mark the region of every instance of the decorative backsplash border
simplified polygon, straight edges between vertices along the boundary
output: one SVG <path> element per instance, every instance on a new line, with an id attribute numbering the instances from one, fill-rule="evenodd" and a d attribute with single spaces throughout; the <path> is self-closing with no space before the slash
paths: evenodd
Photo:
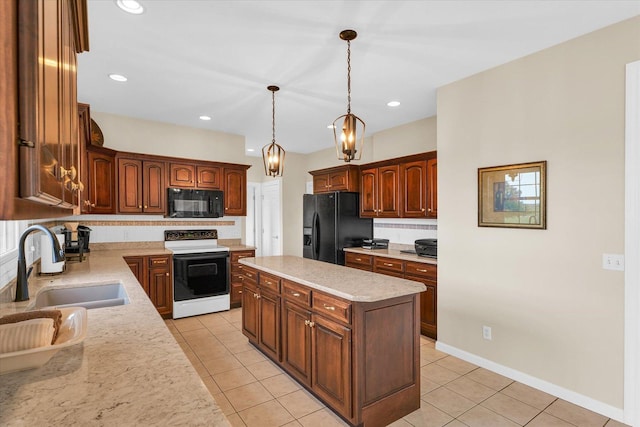
<path id="1" fill-rule="evenodd" d="M 159 220 L 155 221 L 149 220 L 117 220 L 113 221 L 95 220 L 74 220 L 74 222 L 79 222 L 83 225 L 88 227 L 93 226 L 173 226 L 171 227 L 180 226 L 234 226 L 236 221 L 204 221 L 200 220 L 196 221 L 182 220 L 178 221 L 174 220 Z M 57 221 L 56 225 L 64 225 L 65 222 L 72 222 L 70 221 Z"/>
<path id="2" fill-rule="evenodd" d="M 390 223 L 375 223 L 373 228 L 382 228 L 403 229 L 426 230 L 437 230 L 437 224 L 412 224 Z"/>

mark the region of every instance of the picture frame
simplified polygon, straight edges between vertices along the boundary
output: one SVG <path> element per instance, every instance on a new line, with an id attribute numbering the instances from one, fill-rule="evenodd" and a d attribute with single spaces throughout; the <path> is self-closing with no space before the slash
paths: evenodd
<path id="1" fill-rule="evenodd" d="M 478 227 L 486 227 L 520 228 L 533 229 L 546 229 L 546 161 L 533 162 L 482 168 L 478 168 Z"/>

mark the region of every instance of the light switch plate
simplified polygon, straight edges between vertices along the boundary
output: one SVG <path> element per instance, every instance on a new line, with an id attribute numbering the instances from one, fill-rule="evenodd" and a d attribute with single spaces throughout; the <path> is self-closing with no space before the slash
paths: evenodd
<path id="1" fill-rule="evenodd" d="M 603 269 L 620 271 L 624 271 L 624 255 L 620 254 L 603 254 L 602 265 Z"/>

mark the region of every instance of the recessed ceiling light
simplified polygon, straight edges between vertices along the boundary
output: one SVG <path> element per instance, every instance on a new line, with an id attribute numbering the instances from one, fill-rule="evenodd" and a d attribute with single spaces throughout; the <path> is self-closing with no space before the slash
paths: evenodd
<path id="1" fill-rule="evenodd" d="M 398 101 L 391 101 L 387 103 L 387 106 L 392 107 L 396 107 L 400 105 L 400 102 Z"/>
<path id="2" fill-rule="evenodd" d="M 125 82 L 128 80 L 125 76 L 118 74 L 110 74 L 109 77 L 113 80 L 119 82 Z"/>
<path id="3" fill-rule="evenodd" d="M 252 148 L 249 148 L 245 151 L 249 152 L 253 152 L 256 150 Z"/>
<path id="4" fill-rule="evenodd" d="M 202 115 L 198 117 L 200 118 L 199 119 L 204 121 L 208 121 L 212 119 L 211 118 L 210 116 Z"/>
<path id="5" fill-rule="evenodd" d="M 137 0 L 116 0 L 116 5 L 124 11 L 133 14 L 141 14 L 145 11 L 143 7 Z"/>

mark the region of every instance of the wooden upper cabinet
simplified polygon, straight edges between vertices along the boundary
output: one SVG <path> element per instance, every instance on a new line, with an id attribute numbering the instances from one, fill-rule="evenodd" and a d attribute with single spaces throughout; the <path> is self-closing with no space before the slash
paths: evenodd
<path id="1" fill-rule="evenodd" d="M 430 218 L 437 218 L 437 207 L 438 203 L 437 186 L 437 158 L 427 160 L 427 216 Z"/>
<path id="2" fill-rule="evenodd" d="M 224 168 L 224 215 L 237 216 L 246 216 L 246 168 L 239 169 L 231 168 Z"/>
<path id="3" fill-rule="evenodd" d="M 142 182 L 143 188 L 143 211 L 146 213 L 155 213 L 164 214 L 166 209 L 166 194 L 165 171 L 165 166 L 164 162 L 148 161 L 143 161 L 143 178 Z"/>
<path id="4" fill-rule="evenodd" d="M 165 213 L 166 207 L 166 197 L 165 166 L 164 162 L 151 160 L 144 160 L 132 158 L 118 158 L 118 212 L 123 213 L 157 213 L 161 214 Z"/>
<path id="5" fill-rule="evenodd" d="M 415 218 L 437 218 L 437 164 L 436 151 L 429 152 L 362 165 L 360 175 L 360 217 Z"/>
<path id="6" fill-rule="evenodd" d="M 357 192 L 359 188 L 359 166 L 355 165 L 346 165 L 342 166 L 312 171 L 308 172 L 313 176 L 313 188 L 314 194 L 336 191 L 344 191 Z"/>
<path id="7" fill-rule="evenodd" d="M 197 188 L 208 189 L 220 189 L 222 182 L 222 168 L 215 166 L 204 166 L 198 165 L 196 168 L 197 179 L 196 186 Z"/>
<path id="8" fill-rule="evenodd" d="M 399 190 L 399 165 L 391 165 L 376 168 L 364 169 L 361 170 L 360 217 L 399 217 L 400 213 Z"/>
<path id="9" fill-rule="evenodd" d="M 169 163 L 169 187 L 179 187 L 194 188 L 196 183 L 195 174 L 195 165 L 191 164 Z"/>
<path id="10" fill-rule="evenodd" d="M 82 207 L 82 213 L 103 214 L 112 214 L 116 212 L 116 194 L 115 187 L 116 177 L 115 152 L 107 149 L 99 149 L 93 148 L 86 151 L 86 163 L 85 167 L 87 175 L 84 184 L 85 186 Z"/>
<path id="11" fill-rule="evenodd" d="M 377 212 L 378 198 L 378 168 L 372 168 L 370 169 L 362 169 L 361 172 L 360 199 L 360 217 L 375 217 Z"/>
<path id="12" fill-rule="evenodd" d="M 18 57 L 18 135 L 20 142 L 19 155 L 20 197 L 40 203 L 66 208 L 78 207 L 78 200 L 80 160 L 76 75 L 77 53 L 87 49 L 88 35 L 79 33 L 86 30 L 86 12 L 83 16 L 78 11 L 86 10 L 86 0 L 62 0 L 56 1 L 34 0 L 17 3 L 18 29 L 17 45 Z"/>
<path id="13" fill-rule="evenodd" d="M 401 187 L 402 191 L 402 206 L 401 217 L 422 218 L 427 217 L 427 161 L 421 160 L 401 164 L 401 174 L 403 183 Z"/>
<path id="14" fill-rule="evenodd" d="M 169 187 L 191 188 L 206 189 L 220 189 L 222 186 L 222 167 L 211 165 L 203 165 L 184 163 L 177 163 L 171 162 L 169 165 Z"/>

